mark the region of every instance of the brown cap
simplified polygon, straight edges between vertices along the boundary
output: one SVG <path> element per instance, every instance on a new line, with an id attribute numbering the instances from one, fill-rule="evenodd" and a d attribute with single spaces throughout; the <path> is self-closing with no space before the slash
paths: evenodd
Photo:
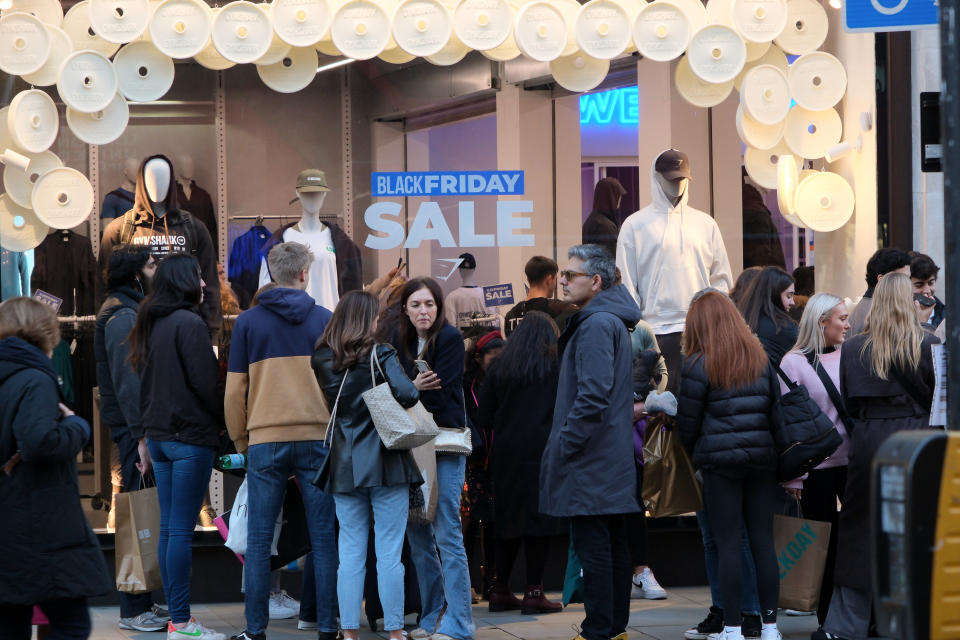
<path id="1" fill-rule="evenodd" d="M 657 159 L 655 163 L 655 170 L 668 180 L 672 182 L 676 182 L 684 178 L 688 179 L 692 179 L 687 155 L 675 149 L 671 149 L 662 153 Z"/>
<path id="2" fill-rule="evenodd" d="M 330 191 L 326 180 L 324 171 L 317 169 L 305 169 L 298 174 L 296 185 L 297 192 L 325 192 Z"/>

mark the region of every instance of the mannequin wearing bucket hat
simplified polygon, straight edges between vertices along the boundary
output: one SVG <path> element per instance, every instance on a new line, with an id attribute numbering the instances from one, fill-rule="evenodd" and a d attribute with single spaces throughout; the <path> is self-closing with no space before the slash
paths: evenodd
<path id="1" fill-rule="evenodd" d="M 307 291 L 318 304 L 331 310 L 335 308 L 341 295 L 348 291 L 362 288 L 362 267 L 360 250 L 337 224 L 327 224 L 320 221 L 320 211 L 330 190 L 324 171 L 317 169 L 305 169 L 298 174 L 296 182 L 296 197 L 293 202 L 299 201 L 302 213 L 299 221 L 282 227 L 262 246 L 261 255 L 260 287 L 271 281 L 266 258 L 271 248 L 281 242 L 297 242 L 310 248 L 315 259 L 310 267 Z"/>

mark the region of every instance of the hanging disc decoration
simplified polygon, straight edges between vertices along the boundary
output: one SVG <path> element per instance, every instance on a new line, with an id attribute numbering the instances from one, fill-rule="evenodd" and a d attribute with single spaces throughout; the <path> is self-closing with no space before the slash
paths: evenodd
<path id="1" fill-rule="evenodd" d="M 747 41 L 745 42 L 747 50 L 746 60 L 748 64 L 757 61 L 765 55 L 772 45 L 770 42 L 762 42 L 760 43 Z"/>
<path id="2" fill-rule="evenodd" d="M 750 70 L 744 78 L 741 87 L 741 102 L 745 113 L 760 124 L 771 125 L 782 122 L 790 110 L 791 100 L 789 88 L 786 75 L 779 69 L 772 65 L 758 65 Z"/>
<path id="3" fill-rule="evenodd" d="M 685 56 L 678 62 L 675 72 L 675 84 L 680 95 L 690 104 L 703 108 L 713 107 L 723 102 L 730 94 L 733 88 L 733 81 L 717 83 L 706 82 L 692 72 L 689 62 L 689 57 Z"/>
<path id="4" fill-rule="evenodd" d="M 754 120 L 744 112 L 742 104 L 737 107 L 736 124 L 739 137 L 747 146 L 762 150 L 771 149 L 780 143 L 783 138 L 784 120 L 771 125 L 762 124 Z"/>
<path id="5" fill-rule="evenodd" d="M 820 111 L 834 107 L 842 99 L 847 87 L 847 74 L 841 62 L 833 55 L 823 52 L 816 52 L 799 56 L 790 67 L 788 76 L 792 97 L 802 107 L 815 111 Z"/>
<path id="6" fill-rule="evenodd" d="M 786 75 L 789 69 L 789 63 L 785 54 L 777 47 L 773 45 L 769 45 L 766 52 L 757 60 L 747 62 L 742 70 L 734 80 L 734 86 L 739 92 L 742 87 L 742 82 L 747 73 L 754 67 L 765 64 L 774 66 L 781 70 Z"/>
<path id="7" fill-rule="evenodd" d="M 93 29 L 100 37 L 109 42 L 117 44 L 124 44 L 135 40 L 145 33 L 150 21 L 152 11 L 148 0 L 88 0 L 89 19 Z"/>
<path id="8" fill-rule="evenodd" d="M 9 251 L 24 252 L 35 248 L 41 244 L 49 232 L 49 227 L 41 222 L 32 210 L 20 206 L 13 202 L 7 194 L 0 194 L 0 246 Z"/>
<path id="9" fill-rule="evenodd" d="M 731 7 L 731 19 L 734 27 L 746 40 L 754 42 L 771 42 L 782 33 L 787 23 L 788 8 L 786 0 L 733 0 Z"/>
<path id="10" fill-rule="evenodd" d="M 577 45 L 584 53 L 598 59 L 612 59 L 623 53 L 632 42 L 632 30 L 633 20 L 622 4 L 611 0 L 591 0 L 587 4 L 583 5 L 578 12 L 575 24 L 575 33 Z"/>
<path id="11" fill-rule="evenodd" d="M 307 87 L 316 75 L 318 60 L 316 51 L 312 46 L 292 48 L 289 54 L 279 62 L 268 66 L 257 66 L 257 71 L 262 81 L 273 90 L 282 93 L 294 93 Z"/>
<path id="12" fill-rule="evenodd" d="M 117 75 L 112 63 L 102 54 L 92 51 L 76 51 L 63 62 L 57 84 L 58 93 L 65 104 L 80 112 L 91 113 L 106 109 L 117 93 L 118 85 Z"/>
<path id="13" fill-rule="evenodd" d="M 777 165 L 778 177 L 777 195 L 778 197 L 778 206 L 781 214 L 785 217 L 792 217 L 795 212 L 795 197 L 800 175 L 799 167 L 795 156 L 791 154 L 787 154 L 779 157 Z M 794 222 L 788 218 L 789 221 Z"/>
<path id="14" fill-rule="evenodd" d="M 46 61 L 51 49 L 51 38 L 42 21 L 37 17 L 28 13 L 4 12 L 0 19 L 0 71 L 10 75 L 21 75 L 33 73 L 41 69 Z"/>
<path id="15" fill-rule="evenodd" d="M 124 132 L 129 122 L 129 107 L 126 100 L 122 95 L 117 94 L 106 109 L 92 113 L 82 113 L 68 107 L 66 111 L 67 125 L 78 139 L 89 144 L 106 145 L 118 139 Z"/>
<path id="16" fill-rule="evenodd" d="M 832 232 L 846 224 L 852 216 L 855 208 L 855 194 L 849 183 L 840 175 L 830 172 L 820 172 L 802 180 L 797 188 L 795 199 L 796 214 L 805 227 L 817 232 Z"/>
<path id="17" fill-rule="evenodd" d="M 50 37 L 50 50 L 46 61 L 40 69 L 33 73 L 22 75 L 24 80 L 34 86 L 50 86 L 55 84 L 58 78 L 60 67 L 64 61 L 73 51 L 73 44 L 68 34 L 59 27 L 45 25 Z"/>
<path id="18" fill-rule="evenodd" d="M 551 73 L 558 84 L 569 91 L 580 92 L 592 90 L 601 83 L 609 71 L 610 61 L 593 58 L 581 52 L 568 56 L 563 56 L 550 62 Z"/>
<path id="19" fill-rule="evenodd" d="M 3 184 L 6 192 L 14 203 L 26 208 L 31 208 L 33 186 L 37 179 L 49 170 L 63 166 L 61 159 L 49 150 L 36 154 L 26 154 L 29 161 L 26 169 L 20 169 L 14 166 L 6 166 L 3 175 Z"/>
<path id="20" fill-rule="evenodd" d="M 484 51 L 492 49 L 501 45 L 512 35 L 514 22 L 512 9 L 506 0 L 463 0 L 456 8 L 454 12 L 454 30 L 458 38 L 468 47 L 473 50 Z"/>
<path id="21" fill-rule="evenodd" d="M 515 37 L 518 47 L 525 56 L 540 62 L 548 62 L 562 55 L 567 46 L 567 26 L 563 12 L 554 3 L 541 0 L 537 0 L 523 6 L 518 13 L 516 20 Z"/>
<path id="22" fill-rule="evenodd" d="M 801 157 L 809 159 L 817 159 L 823 157 L 830 148 L 838 144 L 842 137 L 842 121 L 837 111 L 832 108 L 820 111 L 811 111 L 799 106 L 792 108 L 786 119 L 785 125 L 784 138 L 787 144 L 794 153 Z"/>
<path id="23" fill-rule="evenodd" d="M 423 57 L 434 55 L 442 51 L 453 34 L 453 15 L 439 0 L 405 0 L 396 10 L 393 25 L 393 36 L 399 47 L 411 55 Z"/>
<path id="24" fill-rule="evenodd" d="M 638 50 L 645 58 L 657 61 L 670 61 L 682 55 L 690 41 L 692 34 L 690 19 L 680 6 L 671 0 L 657 0 L 642 8 L 638 14 L 634 24 L 633 33 L 634 42 Z"/>
<path id="25" fill-rule="evenodd" d="M 211 39 L 212 31 L 212 11 L 207 5 L 199 0 L 164 0 L 155 10 L 149 26 L 150 39 L 160 51 L 174 59 L 183 59 L 193 57 L 200 53 Z"/>
<path id="26" fill-rule="evenodd" d="M 334 15 L 331 30 L 334 45 L 346 56 L 358 60 L 366 60 L 376 57 L 386 48 L 391 38 L 391 17 L 381 5 L 370 0 L 352 0 L 339 8 Z"/>
<path id="27" fill-rule="evenodd" d="M 786 53 L 800 55 L 814 52 L 823 45 L 829 30 L 829 21 L 826 11 L 822 5 L 815 0 L 787 0 L 788 15 L 786 27 L 774 42 Z"/>
<path id="28" fill-rule="evenodd" d="M 312 46 L 319 42 L 330 27 L 332 16 L 328 3 L 324 0 L 273 0 L 270 5 L 270 12 L 274 29 L 277 35 L 288 44 L 294 47 Z"/>
<path id="29" fill-rule="evenodd" d="M 26 90 L 17 94 L 10 103 L 7 115 L 7 123 L 10 135 L 17 149 L 33 153 L 39 153 L 48 149 L 55 140 L 60 126 L 58 110 L 52 98 L 41 90 Z"/>
<path id="30" fill-rule="evenodd" d="M 733 80 L 743 68 L 746 61 L 746 47 L 742 38 L 731 28 L 724 25 L 708 25 L 694 34 L 688 47 L 686 58 L 693 73 L 702 80 L 709 83 L 722 83 Z"/>
<path id="31" fill-rule="evenodd" d="M 12 3 L 7 13 L 22 12 L 28 13 L 37 17 L 47 26 L 61 27 L 64 17 L 64 13 L 60 0 L 12 0 Z"/>
<path id="32" fill-rule="evenodd" d="M 89 180 L 80 172 L 67 166 L 47 171 L 35 182 L 32 195 L 33 210 L 41 221 L 48 226 L 59 229 L 71 229 L 82 223 L 90 216 L 94 203 L 94 192 Z"/>
<path id="33" fill-rule="evenodd" d="M 125 46 L 115 55 L 114 64 L 118 79 L 119 90 L 127 99 L 137 102 L 148 102 L 160 99 L 168 92 L 174 82 L 175 66 L 172 59 L 160 52 L 151 42 L 136 42 Z"/>
<path id="34" fill-rule="evenodd" d="M 439 66 L 450 66 L 459 62 L 470 52 L 470 48 L 463 43 L 455 33 L 452 33 L 450 38 L 442 49 L 434 55 L 426 56 L 425 59 L 432 64 Z"/>
<path id="35" fill-rule="evenodd" d="M 267 13 L 256 5 L 246 0 L 235 0 L 221 9 L 213 20 L 212 37 L 217 50 L 227 59 L 240 64 L 254 62 L 266 55 L 270 48 L 274 38 L 274 32 Z M 281 45 L 288 48 L 290 46 L 280 41 Z"/>
<path id="36" fill-rule="evenodd" d="M 70 36 L 74 51 L 87 50 L 97 51 L 108 57 L 114 55 L 121 46 L 108 41 L 96 34 L 90 22 L 90 16 L 88 0 L 81 0 L 67 11 L 62 23 L 63 30 Z"/>
<path id="37" fill-rule="evenodd" d="M 792 154 L 784 141 L 782 141 L 771 150 L 763 150 L 748 148 L 744 156 L 744 166 L 749 176 L 759 185 L 768 189 L 776 189 L 778 185 L 778 164 L 780 156 Z M 801 162 L 801 158 L 795 158 L 797 165 Z"/>

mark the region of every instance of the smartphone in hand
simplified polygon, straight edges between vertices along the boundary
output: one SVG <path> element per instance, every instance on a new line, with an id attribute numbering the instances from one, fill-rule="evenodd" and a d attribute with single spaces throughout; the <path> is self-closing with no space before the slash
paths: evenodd
<path id="1" fill-rule="evenodd" d="M 431 371 L 429 364 L 424 360 L 418 359 L 414 361 L 417 368 L 420 373 L 427 373 Z"/>
<path id="2" fill-rule="evenodd" d="M 914 293 L 914 300 L 919 303 L 923 307 L 928 308 L 935 305 L 936 302 L 934 298 L 928 297 L 922 294 L 918 293 Z"/>

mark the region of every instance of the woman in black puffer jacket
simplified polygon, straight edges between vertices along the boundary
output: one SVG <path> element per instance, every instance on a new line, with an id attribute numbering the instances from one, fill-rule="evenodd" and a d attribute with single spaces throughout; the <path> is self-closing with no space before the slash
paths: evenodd
<path id="1" fill-rule="evenodd" d="M 761 638 L 765 640 L 780 640 L 776 619 L 779 590 L 779 572 L 773 544 L 772 524 L 777 487 L 776 478 L 777 457 L 770 426 L 776 415 L 777 381 L 763 348 L 728 297 L 716 291 L 706 291 L 695 297 L 688 312 L 683 339 L 684 362 L 679 392 L 677 424 L 683 443 L 703 477 L 704 505 L 718 549 L 724 628 L 719 640 L 741 640 L 741 526 L 746 526 L 756 570 L 763 628 Z"/>

